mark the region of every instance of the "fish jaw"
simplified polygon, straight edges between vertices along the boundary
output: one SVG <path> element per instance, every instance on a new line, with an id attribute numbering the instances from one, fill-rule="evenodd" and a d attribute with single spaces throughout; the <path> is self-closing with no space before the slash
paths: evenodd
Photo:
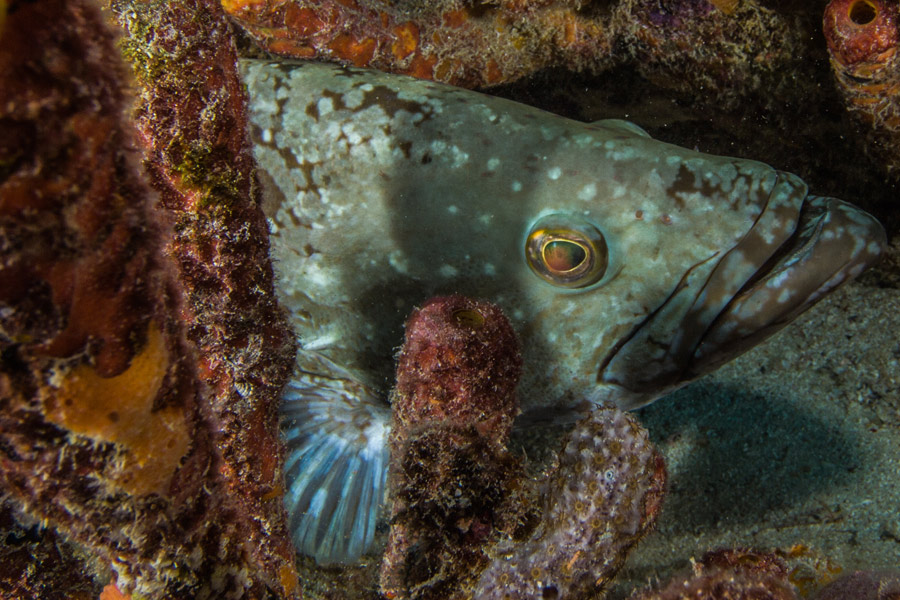
<path id="1" fill-rule="evenodd" d="M 597 388 L 592 395 L 595 401 L 611 399 L 627 410 L 641 407 L 715 369 L 764 341 L 843 283 L 853 279 L 879 260 L 886 246 L 886 234 L 880 223 L 865 211 L 835 198 L 807 195 L 806 186 L 798 177 L 780 172 L 767 203 L 752 229 L 712 268 L 696 265 L 703 275 L 692 279 L 690 270 L 664 303 L 635 326 L 608 355 L 597 373 Z"/>
<path id="2" fill-rule="evenodd" d="M 880 259 L 887 244 L 885 230 L 874 217 L 854 206 L 835 198 L 815 196 L 808 196 L 803 206 L 797 228 L 791 239 L 741 290 L 711 325 L 694 352 L 690 375 L 696 377 L 712 370 L 773 334 L 839 286 L 856 277 Z"/>

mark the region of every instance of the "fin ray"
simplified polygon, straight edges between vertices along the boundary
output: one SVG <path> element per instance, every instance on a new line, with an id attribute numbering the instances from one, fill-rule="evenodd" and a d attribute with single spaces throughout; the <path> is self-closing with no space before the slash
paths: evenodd
<path id="1" fill-rule="evenodd" d="M 282 394 L 281 416 L 286 455 L 284 469 L 286 481 L 285 505 L 292 539 L 298 551 L 313 556 L 319 564 L 355 562 L 372 545 L 377 521 L 384 503 L 388 458 L 387 439 L 390 415 L 388 407 L 357 377 L 320 354 L 301 350 L 298 354 L 298 369 Z"/>

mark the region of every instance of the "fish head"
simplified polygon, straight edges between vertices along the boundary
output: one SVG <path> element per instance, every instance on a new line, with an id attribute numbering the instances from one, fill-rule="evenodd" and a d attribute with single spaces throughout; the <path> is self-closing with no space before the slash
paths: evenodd
<path id="1" fill-rule="evenodd" d="M 542 329 L 539 338 L 551 338 L 555 362 L 572 367 L 576 378 L 590 383 L 585 392 L 595 401 L 611 400 L 626 408 L 637 408 L 711 371 L 768 338 L 828 293 L 878 260 L 886 244 L 884 229 L 871 215 L 839 199 L 810 195 L 803 180 L 758 162 L 705 155 L 651 140 L 630 124 L 602 121 L 600 126 L 620 130 L 613 143 L 606 142 L 607 151 L 620 156 L 605 173 L 606 181 L 578 179 L 578 187 L 568 190 L 565 203 L 547 198 L 548 204 L 527 227 L 521 245 L 530 278 L 540 280 L 532 299 L 540 308 L 528 327 Z"/>

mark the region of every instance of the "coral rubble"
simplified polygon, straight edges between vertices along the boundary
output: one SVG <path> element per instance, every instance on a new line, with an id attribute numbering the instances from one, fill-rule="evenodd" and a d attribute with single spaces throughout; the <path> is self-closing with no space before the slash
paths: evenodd
<path id="1" fill-rule="evenodd" d="M 658 589 L 649 589 L 631 595 L 631 600 L 797 600 L 796 592 L 788 579 L 788 572 L 784 563 L 775 555 L 741 550 L 719 550 L 705 555 L 700 562 L 694 564 L 692 573 L 686 576 L 673 578 Z"/>
<path id="2" fill-rule="evenodd" d="M 524 2 L 513 0 L 495 3 L 473 3 L 456 0 L 405 3 L 328 0 L 321 2 L 285 0 L 263 3 L 240 0 L 225 0 L 222 6 L 269 51 L 298 58 L 324 58 L 471 87 L 513 80 L 555 63 L 560 52 L 595 62 L 610 54 L 611 42 L 603 19 L 586 19 L 579 17 L 578 10 L 584 2 L 577 0 L 558 2 Z"/>
<path id="3" fill-rule="evenodd" d="M 812 596 L 812 600 L 895 600 L 900 599 L 900 572 L 894 571 L 858 571 L 839 578 Z"/>
<path id="4" fill-rule="evenodd" d="M 513 332 L 497 307 L 458 296 L 431 299 L 409 319 L 405 343 L 399 359 L 391 445 L 391 532 L 381 571 L 381 591 L 389 598 L 463 598 L 502 599 L 544 597 L 571 599 L 595 597 L 615 575 L 630 548 L 650 529 L 659 512 L 666 483 L 663 460 L 634 418 L 611 406 L 598 407 L 570 431 L 556 465 L 538 487 L 526 485 L 519 462 L 506 453 L 505 447 L 516 406 L 512 394 L 520 365 Z"/>
<path id="5" fill-rule="evenodd" d="M 733 104 L 736 97 L 758 89 L 771 97 L 781 82 L 787 82 L 787 66 L 796 67 L 802 38 L 790 20 L 750 0 L 711 3 L 704 0 L 622 0 L 612 7 L 582 0 L 473 2 L 450 0 L 428 3 L 369 0 L 311 2 L 307 0 L 279 0 L 263 3 L 245 0 L 224 0 L 225 9 L 268 51 L 290 57 L 327 59 L 471 87 L 510 82 L 550 66 L 597 72 L 622 63 L 630 63 L 652 80 L 715 99 L 719 103 Z"/>
<path id="6" fill-rule="evenodd" d="M 120 590 L 152 597 L 296 596 L 297 582 L 280 499 L 277 394 L 290 369 L 294 341 L 272 297 L 264 219 L 257 206 L 251 154 L 245 135 L 244 100 L 227 23 L 216 2 L 117 2 L 113 10 L 128 32 L 123 39 L 100 6 L 90 1 L 11 2 L 0 39 L 0 420 L 0 486 L 11 503 L 93 554 L 100 565 L 114 570 Z M 140 98 L 135 128 L 133 75 L 119 48 L 123 48 L 135 67 Z"/>
<path id="7" fill-rule="evenodd" d="M 888 172 L 896 176 L 900 167 L 900 54 L 898 50 L 900 35 L 897 2 L 883 0 L 832 0 L 825 9 L 823 26 L 835 79 L 848 109 L 865 126 L 869 154 L 883 162 Z"/>

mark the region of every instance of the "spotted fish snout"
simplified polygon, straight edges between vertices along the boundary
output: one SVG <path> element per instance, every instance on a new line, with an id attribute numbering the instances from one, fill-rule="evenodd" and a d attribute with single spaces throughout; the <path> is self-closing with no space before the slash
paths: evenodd
<path id="1" fill-rule="evenodd" d="M 672 390 L 711 371 L 748 350 L 776 332 L 844 282 L 853 279 L 879 260 L 886 245 L 886 234 L 880 223 L 865 211 L 836 198 L 807 195 L 806 185 L 794 175 L 778 172 L 778 179 L 757 220 L 731 251 L 697 265 L 682 280 L 666 301 L 637 325 L 600 368 L 598 383 L 619 388 L 620 404 L 633 409 L 654 400 L 661 391 Z"/>
<path id="2" fill-rule="evenodd" d="M 716 357 L 726 356 L 724 360 L 754 345 L 778 330 L 842 283 L 856 277 L 880 258 L 886 245 L 886 236 L 883 228 L 872 216 L 850 204 L 834 198 L 809 196 L 804 204 L 795 233 L 779 252 L 760 268 L 755 275 L 732 300 L 707 331 L 693 355 L 692 374 L 698 376 L 715 369 L 723 362 Z"/>

